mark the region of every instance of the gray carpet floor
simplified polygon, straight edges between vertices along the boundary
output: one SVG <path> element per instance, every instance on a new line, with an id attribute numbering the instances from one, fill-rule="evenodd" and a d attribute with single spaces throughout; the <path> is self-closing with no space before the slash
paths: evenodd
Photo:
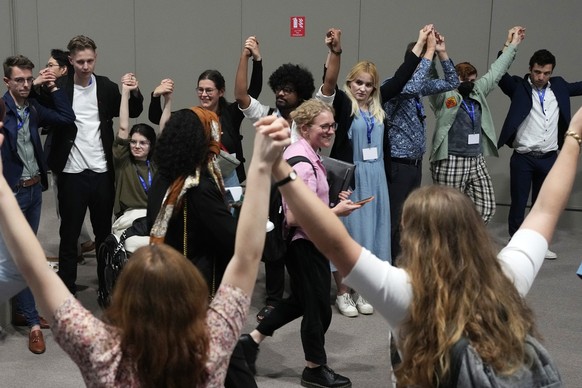
<path id="1" fill-rule="evenodd" d="M 559 255 L 558 260 L 545 262 L 527 300 L 536 312 L 538 327 L 545 340 L 545 344 L 559 366 L 565 385 L 571 387 L 580 386 L 579 378 L 582 361 L 582 281 L 575 274 L 582 258 L 580 251 L 580 233 L 563 227 L 557 232 L 551 248 Z M 334 306 L 331 326 L 326 336 L 326 346 L 330 367 L 351 379 L 354 387 L 385 387 L 389 385 L 388 331 L 385 321 L 377 314 L 348 318 L 341 316 Z M 4 338 L 0 340 L 0 387 L 8 388 L 17 387 L 80 387 L 84 385 L 78 369 L 54 341 L 51 330 L 43 330 L 48 351 L 41 355 L 32 354 L 27 348 L 28 334 L 26 328 L 16 328 L 10 325 L 8 305 L 0 305 L 0 324 L 4 329 Z M 294 387 L 300 385 L 300 379 L 304 364 L 299 332 L 300 320 L 296 320 L 278 331 L 261 345 L 257 366 L 258 371 L 257 380 L 259 387 Z M 56 256 L 58 245 L 58 225 L 52 191 L 45 192 L 39 237 L 48 256 Z M 87 287 L 78 294 L 82 303 L 97 314 L 101 313 L 96 302 L 95 291 L 97 287 L 95 258 L 93 254 L 86 254 L 86 264 L 79 266 L 79 284 Z M 255 315 L 264 303 L 264 276 L 261 269 L 254 294 L 246 329 L 250 331 L 255 327 Z M 507 240 L 505 223 L 498 222 L 490 224 L 490 230 L 500 244 Z M 329 301 L 333 304 L 333 294 Z"/>

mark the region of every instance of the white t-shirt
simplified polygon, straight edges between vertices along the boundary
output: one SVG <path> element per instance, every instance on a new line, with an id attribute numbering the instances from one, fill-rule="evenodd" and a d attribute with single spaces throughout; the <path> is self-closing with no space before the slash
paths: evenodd
<path id="1" fill-rule="evenodd" d="M 101 139 L 101 134 L 99 128 L 100 124 L 97 94 L 96 77 L 92 75 L 90 84 L 86 87 L 74 84 L 73 106 L 72 106 L 76 116 L 75 124 L 77 127 L 77 134 L 66 164 L 62 172 L 69 173 L 79 173 L 85 170 L 91 170 L 95 172 L 102 173 L 107 171 L 107 165 L 106 158 Z"/>
<path id="2" fill-rule="evenodd" d="M 408 314 L 408 310 L 413 298 L 413 293 L 408 273 L 403 269 L 392 266 L 387 262 L 379 259 L 363 247 L 360 256 L 349 275 L 344 278 L 344 283 L 360 292 L 380 313 L 386 320 L 395 334 L 395 338 L 399 338 L 402 323 Z M 535 278 L 544 260 L 548 245 L 544 237 L 536 231 L 525 229 L 519 229 L 514 235 L 506 247 L 501 250 L 497 257 L 506 275 L 512 280 L 520 295 L 524 296 L 528 293 Z"/>

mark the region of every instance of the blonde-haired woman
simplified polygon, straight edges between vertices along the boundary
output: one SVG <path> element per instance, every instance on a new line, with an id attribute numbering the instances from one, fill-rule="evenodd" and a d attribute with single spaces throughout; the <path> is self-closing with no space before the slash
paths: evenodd
<path id="1" fill-rule="evenodd" d="M 418 41 L 411 52 L 406 53 L 405 60 L 393 77 L 381 85 L 376 65 L 369 61 L 362 61 L 353 66 L 346 78 L 342 91 L 336 88 L 336 84 L 340 66 L 341 43 L 340 41 L 341 31 L 332 28 L 325 37 L 329 52 L 326 64 L 327 69 L 323 85 L 316 97 L 333 105 L 336 113 L 335 118 L 338 124 L 335 141 L 330 156 L 356 165 L 355 174 L 355 186 L 352 197 L 356 200 L 374 197 L 372 201 L 351 217 L 345 218 L 343 222 L 353 238 L 383 260 L 391 261 L 390 224 L 390 211 L 387 172 L 389 172 L 390 150 L 386 129 L 385 114 L 382 105 L 400 92 L 420 62 L 420 54 L 428 36 L 433 30 L 432 25 L 428 25 L 420 30 Z M 373 307 L 360 295 L 355 303 L 347 287 L 342 284 L 341 275 L 332 267 L 338 290 L 336 305 L 343 315 L 353 317 L 361 314 L 373 314 Z"/>
<path id="2" fill-rule="evenodd" d="M 325 349 L 325 334 L 330 324 L 332 315 L 329 300 L 331 278 L 329 262 L 315 247 L 303 229 L 298 225 L 293 213 L 286 205 L 286 197 L 283 197 L 286 227 L 292 234 L 289 249 L 284 259 L 290 279 L 291 292 L 289 297 L 279 302 L 251 333 L 240 336 L 247 361 L 252 371 L 256 371 L 255 362 L 257 357 L 259 344 L 268 336 L 272 336 L 275 330 L 302 316 L 301 331 L 301 339 L 304 351 L 306 366 L 302 374 L 301 385 L 308 387 L 352 387 L 349 379 L 333 371 L 327 364 L 327 357 Z M 306 160 L 294 164 L 296 178 L 300 178 L 327 208 L 329 204 L 329 187 L 326 177 L 326 171 L 319 155 L 319 150 L 331 146 L 336 126 L 332 107 L 317 99 L 311 99 L 306 101 L 290 114 L 299 133 L 298 140 L 286 149 L 283 156 L 288 160 L 299 156 Z M 349 200 L 342 200 L 331 211 L 338 216 L 346 216 L 360 207 Z"/>

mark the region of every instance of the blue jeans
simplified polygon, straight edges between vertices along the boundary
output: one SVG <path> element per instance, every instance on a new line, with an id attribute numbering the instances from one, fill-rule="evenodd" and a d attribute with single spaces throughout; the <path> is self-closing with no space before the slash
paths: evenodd
<path id="1" fill-rule="evenodd" d="M 40 184 L 36 184 L 28 187 L 19 187 L 14 193 L 19 206 L 33 231 L 36 235 L 39 226 L 42 203 L 42 188 Z M 15 296 L 16 307 L 19 313 L 23 314 L 29 327 L 40 324 L 39 315 L 36 309 L 34 297 L 28 287 Z"/>
<path id="2" fill-rule="evenodd" d="M 26 287 L 26 283 L 12 259 L 7 249 L 6 245 L 2 236 L 0 234 L 0 304 L 5 302 L 19 291 Z"/>

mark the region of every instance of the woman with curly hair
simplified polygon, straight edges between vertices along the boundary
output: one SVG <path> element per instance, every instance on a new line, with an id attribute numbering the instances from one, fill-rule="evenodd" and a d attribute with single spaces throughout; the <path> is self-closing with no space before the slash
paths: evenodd
<path id="1" fill-rule="evenodd" d="M 582 108 L 573 117 L 558 159 L 543 184 L 539 196 L 520 229 L 497 255 L 492 240 L 478 212 L 470 199 L 456 189 L 444 186 L 427 186 L 414 191 L 405 202 L 402 214 L 402 252 L 398 268 L 380 259 L 352 239 L 343 225 L 313 194 L 300 180 L 284 179 L 292 176 L 292 168 L 284 162 L 274 164 L 273 178 L 287 182 L 280 189 L 296 219 L 320 251 L 335 264 L 347 284 L 356 288 L 372 302 L 388 322 L 395 336 L 402 360 L 395 372 L 399 386 L 435 387 L 447 381 L 451 373 L 451 349 L 463 337 L 467 339 L 470 347 L 496 375 L 498 379 L 522 378 L 523 386 L 539 386 L 538 371 L 526 349 L 526 336 L 536 338 L 534 318 L 525 298 L 542 264 L 558 220 L 572 190 L 582 145 Z M 470 386 L 471 382 L 462 378 L 472 377 L 460 373 L 458 386 Z"/>
<path id="2" fill-rule="evenodd" d="M 199 107 L 172 112 L 167 122 L 162 117 L 163 131 L 158 140 L 154 160 L 158 168 L 158 174 L 153 183 L 148 200 L 148 223 L 151 227 L 152 242 L 164 242 L 183 253 L 199 270 L 207 281 L 210 298 L 213 298 L 234 250 L 236 228 L 236 220 L 230 212 L 225 199 L 223 178 L 216 159 L 220 151 L 220 125 L 215 112 Z M 256 385 L 253 375 L 244 361 L 241 346 L 236 346 L 226 382 L 226 387 L 252 387 Z"/>
<path id="3" fill-rule="evenodd" d="M 19 208 L 4 175 L 0 173 L 0 226 L 10 252 L 37 299 L 42 310 L 50 320 L 55 340 L 69 355 L 79 368 L 87 387 L 216 387 L 223 386 L 229 357 L 245 323 L 264 245 L 265 233 L 256 233 L 264 229 L 267 218 L 272 164 L 280 157 L 284 146 L 289 144 L 287 128 L 283 120 L 257 127 L 252 161 L 249 170 L 247 195 L 241 211 L 235 251 L 213 300 L 208 302 L 208 287 L 203 276 L 181 253 L 164 244 L 143 247 L 136 251 L 121 274 L 115 287 L 111 304 L 104 314 L 103 321 L 92 315 L 68 290 L 58 276 L 47 266 L 43 250 Z M 176 123 L 185 121 L 192 123 L 193 112 L 178 112 Z M 194 132 L 204 132 L 198 118 L 198 125 L 190 129 Z M 4 138 L 0 133 L 0 145 Z"/>

